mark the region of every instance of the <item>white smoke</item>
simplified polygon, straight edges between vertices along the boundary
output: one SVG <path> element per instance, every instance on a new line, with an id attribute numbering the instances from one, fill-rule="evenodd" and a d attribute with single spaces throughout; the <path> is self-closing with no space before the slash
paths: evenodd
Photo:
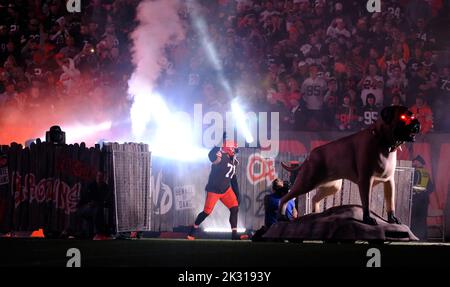
<path id="1" fill-rule="evenodd" d="M 165 53 L 165 48 L 169 45 L 175 45 L 184 39 L 185 35 L 185 31 L 182 20 L 178 13 L 182 3 L 178 0 L 144 0 L 138 5 L 137 12 L 138 27 L 132 32 L 131 37 L 133 42 L 132 59 L 135 69 L 128 83 L 129 85 L 128 92 L 133 98 L 133 104 L 130 112 L 133 134 L 136 139 L 141 141 L 147 125 L 152 118 L 157 118 L 161 116 L 161 112 L 167 111 L 167 108 L 159 96 L 153 94 L 156 82 L 161 74 L 164 65 L 167 61 Z"/>

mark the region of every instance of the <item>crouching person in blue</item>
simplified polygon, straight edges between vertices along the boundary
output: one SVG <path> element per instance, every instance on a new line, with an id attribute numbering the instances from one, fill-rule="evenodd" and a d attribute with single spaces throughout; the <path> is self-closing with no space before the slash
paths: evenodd
<path id="1" fill-rule="evenodd" d="M 268 228 L 273 224 L 279 221 L 292 221 L 298 217 L 297 211 L 295 207 L 295 203 L 294 198 L 287 203 L 286 208 L 285 215 L 281 218 L 278 212 L 280 200 L 283 196 L 289 192 L 289 183 L 277 178 L 272 183 L 272 193 L 265 196 L 264 200 L 265 214 L 265 227 Z"/>
<path id="2" fill-rule="evenodd" d="M 293 199 L 286 204 L 286 208 L 285 215 L 281 216 L 278 211 L 279 209 L 279 204 L 281 199 L 285 194 L 289 192 L 289 182 L 285 182 L 277 177 L 272 183 L 271 193 L 265 196 L 264 199 L 265 221 L 265 225 L 255 232 L 252 238 L 252 241 L 264 241 L 266 240 L 262 237 L 267 230 L 268 230 L 270 226 L 280 221 L 292 221 L 299 217 L 295 206 L 295 200 Z"/>

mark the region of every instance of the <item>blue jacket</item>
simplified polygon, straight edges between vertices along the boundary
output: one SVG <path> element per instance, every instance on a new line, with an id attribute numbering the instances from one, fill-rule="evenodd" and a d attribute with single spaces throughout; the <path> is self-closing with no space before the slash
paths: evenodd
<path id="1" fill-rule="evenodd" d="M 278 210 L 281 197 L 283 197 L 276 193 L 272 193 L 270 194 L 265 196 L 265 225 L 267 228 L 278 221 Z M 295 203 L 294 199 L 291 199 L 287 204 L 286 211 L 286 215 L 289 220 L 294 220 L 293 211 L 295 207 Z"/>

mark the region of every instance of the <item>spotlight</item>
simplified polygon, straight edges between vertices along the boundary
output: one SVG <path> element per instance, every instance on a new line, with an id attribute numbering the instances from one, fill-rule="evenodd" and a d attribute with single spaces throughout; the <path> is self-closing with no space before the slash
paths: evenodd
<path id="1" fill-rule="evenodd" d="M 52 143 L 58 145 L 62 145 L 66 143 L 66 141 L 65 132 L 62 131 L 60 127 L 60 126 L 55 125 L 55 126 L 50 127 L 49 131 L 46 132 L 46 142 Z"/>
<path id="2" fill-rule="evenodd" d="M 232 112 L 237 124 L 238 130 L 242 133 L 245 138 L 245 140 L 248 144 L 253 143 L 254 139 L 251 133 L 250 128 L 247 122 L 247 118 L 237 98 L 234 98 L 231 103 Z"/>

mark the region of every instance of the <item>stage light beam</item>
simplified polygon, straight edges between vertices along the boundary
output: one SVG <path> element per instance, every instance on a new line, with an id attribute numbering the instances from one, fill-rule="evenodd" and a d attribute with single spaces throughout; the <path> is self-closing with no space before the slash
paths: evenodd
<path id="1" fill-rule="evenodd" d="M 247 122 L 247 118 L 239 102 L 238 98 L 236 98 L 232 100 L 231 105 L 232 113 L 237 125 L 238 131 L 240 131 L 243 135 L 244 136 L 247 143 L 251 143 L 255 140 L 254 139 L 251 133 L 249 126 Z"/>

